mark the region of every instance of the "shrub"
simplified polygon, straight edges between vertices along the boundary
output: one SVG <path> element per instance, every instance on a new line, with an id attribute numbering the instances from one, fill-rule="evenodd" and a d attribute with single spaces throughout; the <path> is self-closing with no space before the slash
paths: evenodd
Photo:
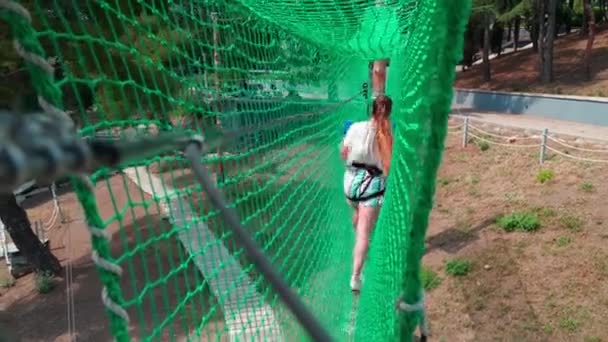
<path id="1" fill-rule="evenodd" d="M 421 282 L 422 280 L 423 288 L 427 291 L 429 291 L 437 287 L 441 284 L 441 279 L 436 272 L 435 273 L 432 269 L 423 266 L 421 272 Z"/>
<path id="2" fill-rule="evenodd" d="M 542 184 L 543 184 L 553 179 L 555 175 L 553 170 L 548 169 L 544 169 L 539 171 L 536 177 L 538 182 L 539 182 Z"/>
<path id="3" fill-rule="evenodd" d="M 588 182 L 585 182 L 581 184 L 581 190 L 585 192 L 593 192 L 594 188 L 594 185 L 592 183 Z"/>
<path id="4" fill-rule="evenodd" d="M 2 277 L 1 279 L 0 277 L 0 288 L 9 288 L 15 286 L 16 282 L 16 281 L 13 277 L 9 276 L 5 277 L 7 278 Z"/>
<path id="5" fill-rule="evenodd" d="M 446 273 L 452 276 L 463 276 L 467 275 L 470 271 L 472 267 L 471 261 L 464 259 L 452 259 L 446 263 L 445 268 Z"/>
<path id="6" fill-rule="evenodd" d="M 564 247 L 570 244 L 571 242 L 571 238 L 566 236 L 560 236 L 556 241 L 557 246 L 560 247 Z"/>
<path id="7" fill-rule="evenodd" d="M 573 215 L 565 215 L 560 218 L 560 224 L 565 228 L 572 231 L 576 232 L 580 231 L 582 226 L 584 222 L 579 218 Z"/>
<path id="8" fill-rule="evenodd" d="M 446 178 L 442 177 L 439 177 L 438 179 L 438 183 L 442 186 L 447 186 L 450 182 L 450 180 Z"/>
<path id="9" fill-rule="evenodd" d="M 35 279 L 35 286 L 37 291 L 41 294 L 45 294 L 51 292 L 55 287 L 54 277 L 52 275 L 43 273 L 41 274 L 36 274 Z"/>
<path id="10" fill-rule="evenodd" d="M 539 215 L 540 218 L 548 218 L 556 216 L 556 212 L 553 208 L 547 207 L 536 207 L 538 208 L 534 208 L 533 212 Z"/>
<path id="11" fill-rule="evenodd" d="M 529 232 L 538 230 L 541 226 L 540 221 L 536 213 L 524 212 L 517 212 L 505 215 L 498 218 L 497 222 L 498 226 L 508 232 L 519 231 L 525 231 Z"/>
<path id="12" fill-rule="evenodd" d="M 478 147 L 481 151 L 486 151 L 490 148 L 490 144 L 489 143 L 485 141 L 480 140 L 476 143 Z"/>

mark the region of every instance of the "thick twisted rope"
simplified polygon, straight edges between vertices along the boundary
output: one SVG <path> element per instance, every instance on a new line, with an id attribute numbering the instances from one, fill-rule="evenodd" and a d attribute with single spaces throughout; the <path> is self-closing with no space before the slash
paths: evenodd
<path id="1" fill-rule="evenodd" d="M 32 19 L 28 10 L 18 3 L 8 0 L 0 0 L 0 17 L 9 24 L 14 39 L 13 44 L 16 51 L 26 62 L 34 86 L 38 95 L 38 102 L 41 108 L 49 115 L 57 119 L 67 128 L 73 130 L 75 126 L 73 122 L 66 112 L 61 109 L 61 91 L 54 82 L 54 68 L 45 57 L 44 51 L 38 40 L 32 25 Z M 85 176 L 73 178 L 74 187 L 84 211 L 87 222 L 87 226 L 92 236 L 92 258 L 97 267 L 103 286 L 101 295 L 102 301 L 108 312 L 112 329 L 118 341 L 129 341 L 127 326 L 129 319 L 127 312 L 120 305 L 123 301 L 119 281 L 122 271 L 121 267 L 110 259 L 109 239 L 98 212 L 94 194 L 94 187 L 91 181 Z"/>
<path id="2" fill-rule="evenodd" d="M 421 313 L 421 319 L 419 323 L 419 326 L 422 337 L 430 336 L 430 329 L 429 329 L 427 317 L 425 305 L 425 298 L 424 293 L 422 293 L 419 301 L 413 304 L 407 304 L 401 297 L 397 302 L 397 311 L 412 313 Z"/>

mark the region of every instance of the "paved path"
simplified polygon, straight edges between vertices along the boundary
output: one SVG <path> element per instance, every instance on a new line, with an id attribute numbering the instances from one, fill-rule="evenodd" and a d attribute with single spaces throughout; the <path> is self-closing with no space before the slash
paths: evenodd
<path id="1" fill-rule="evenodd" d="M 520 114 L 505 114 L 483 113 L 464 113 L 454 109 L 452 116 L 462 118 L 468 116 L 471 120 L 508 127 L 531 130 L 541 131 L 547 128 L 550 133 L 575 137 L 579 137 L 584 139 L 595 140 L 608 143 L 608 127 L 604 126 L 598 126 L 548 118 L 539 116 Z"/>
<path id="2" fill-rule="evenodd" d="M 163 184 L 159 177 L 148 172 L 145 167 L 124 169 L 124 173 L 145 192 L 159 200 L 164 215 L 168 217 L 172 225 L 180 230 L 178 234 L 180 240 L 188 252 L 194 256 L 194 262 L 207 281 L 212 292 L 222 307 L 228 330 L 231 341 L 250 341 L 259 340 L 275 342 L 283 341 L 279 322 L 276 318 L 273 309 L 265 302 L 246 272 L 242 268 L 240 262 L 230 253 L 221 240 L 217 238 L 204 222 L 193 220 L 196 216 L 188 202 L 183 200 L 168 184 Z"/>

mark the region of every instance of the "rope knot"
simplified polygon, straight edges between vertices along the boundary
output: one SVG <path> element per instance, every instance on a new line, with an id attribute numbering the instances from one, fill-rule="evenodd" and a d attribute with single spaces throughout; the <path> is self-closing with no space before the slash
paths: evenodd
<path id="1" fill-rule="evenodd" d="M 423 311 L 425 306 L 424 298 L 424 294 L 423 294 L 418 302 L 411 304 L 405 302 L 401 296 L 397 301 L 396 309 L 399 311 L 412 312 L 414 312 Z"/>

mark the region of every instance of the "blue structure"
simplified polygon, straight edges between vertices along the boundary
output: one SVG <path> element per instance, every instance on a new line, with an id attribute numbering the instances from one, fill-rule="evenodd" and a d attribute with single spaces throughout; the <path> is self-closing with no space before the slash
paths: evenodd
<path id="1" fill-rule="evenodd" d="M 553 119 L 571 121 L 586 124 L 608 126 L 608 98 L 589 98 L 572 96 L 540 94 L 512 93 L 481 90 L 455 89 L 452 105 L 453 108 L 469 109 L 474 111 L 487 112 L 493 112 L 505 114 L 523 114 L 539 116 Z"/>
<path id="2" fill-rule="evenodd" d="M 350 127 L 353 123 L 353 121 L 351 120 L 345 120 L 343 126 L 343 135 L 346 135 L 347 132 Z"/>

